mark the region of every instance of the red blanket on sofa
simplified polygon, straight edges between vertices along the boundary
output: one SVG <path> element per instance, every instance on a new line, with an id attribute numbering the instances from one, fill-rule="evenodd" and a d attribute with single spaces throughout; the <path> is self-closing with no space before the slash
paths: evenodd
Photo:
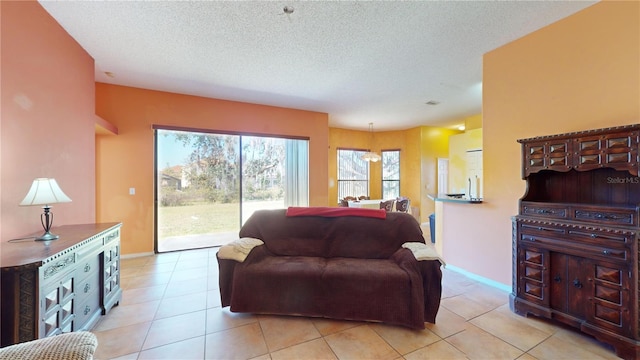
<path id="1" fill-rule="evenodd" d="M 368 217 L 382 219 L 386 219 L 386 211 L 383 209 L 377 209 L 341 207 L 289 207 L 285 215 L 289 217 L 298 216 L 310 216 L 333 217 L 349 216 Z"/>

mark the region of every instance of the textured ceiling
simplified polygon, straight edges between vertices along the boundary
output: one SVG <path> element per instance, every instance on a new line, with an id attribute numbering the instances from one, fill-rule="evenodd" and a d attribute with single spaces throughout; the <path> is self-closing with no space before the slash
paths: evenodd
<path id="1" fill-rule="evenodd" d="M 187 94 L 308 110 L 328 113 L 330 126 L 366 130 L 372 121 L 376 130 L 404 129 L 422 125 L 450 126 L 463 117 L 480 113 L 482 92 L 482 58 L 483 54 L 589 6 L 596 1 L 456 1 L 371 2 L 337 1 L 214 1 L 129 2 L 85 1 L 64 2 L 40 1 L 42 5 L 95 60 L 96 81 Z M 294 7 L 294 13 L 284 14 L 284 6 Z M 438 101 L 438 105 L 426 105 L 427 101 Z"/>

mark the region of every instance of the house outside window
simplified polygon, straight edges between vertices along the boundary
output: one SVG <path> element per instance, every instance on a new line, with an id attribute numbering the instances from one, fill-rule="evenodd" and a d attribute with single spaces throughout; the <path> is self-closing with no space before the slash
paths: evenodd
<path id="1" fill-rule="evenodd" d="M 383 199 L 393 199 L 400 196 L 400 150 L 384 150 L 381 152 L 382 162 L 382 191 Z"/>
<path id="2" fill-rule="evenodd" d="M 353 149 L 339 149 L 337 151 L 337 171 L 338 201 L 347 196 L 352 196 L 356 197 L 369 195 L 369 162 L 362 160 L 362 156 L 367 150 Z"/>

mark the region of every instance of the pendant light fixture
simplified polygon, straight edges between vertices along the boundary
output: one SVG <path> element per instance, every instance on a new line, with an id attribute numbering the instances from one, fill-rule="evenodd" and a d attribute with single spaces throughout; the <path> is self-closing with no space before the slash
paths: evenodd
<path id="1" fill-rule="evenodd" d="M 369 162 L 377 162 L 381 160 L 381 156 L 373 151 L 369 151 L 364 154 L 363 154 L 361 158 L 366 161 Z M 370 140 L 371 138 L 370 145 L 373 141 L 373 123 L 369 123 L 369 124 Z"/>

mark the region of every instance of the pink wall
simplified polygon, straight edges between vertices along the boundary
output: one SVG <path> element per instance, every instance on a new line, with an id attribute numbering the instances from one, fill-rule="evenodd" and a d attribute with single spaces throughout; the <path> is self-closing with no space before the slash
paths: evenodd
<path id="1" fill-rule="evenodd" d="M 18 207 L 19 203 L 26 194 L 34 178 L 41 177 L 55 177 L 65 193 L 72 199 L 71 203 L 54 205 L 52 210 L 55 214 L 55 225 L 95 222 L 95 98 L 94 61 L 36 1 L 21 2 L 1 1 L 1 57 L 0 164 L 0 191 L 2 195 L 0 209 L 1 236 L 2 240 L 41 231 L 40 217 L 41 207 Z"/>
<path id="2" fill-rule="evenodd" d="M 525 183 L 521 178 L 521 149 L 516 140 L 521 138 L 637 123 L 640 119 L 640 2 L 605 1 L 596 4 L 580 12 L 486 54 L 483 59 L 483 103 L 484 203 L 480 205 L 464 205 L 445 203 L 443 231 L 444 257 L 447 263 L 506 285 L 511 285 L 511 216 L 517 214 L 518 201 L 525 193 Z"/>

